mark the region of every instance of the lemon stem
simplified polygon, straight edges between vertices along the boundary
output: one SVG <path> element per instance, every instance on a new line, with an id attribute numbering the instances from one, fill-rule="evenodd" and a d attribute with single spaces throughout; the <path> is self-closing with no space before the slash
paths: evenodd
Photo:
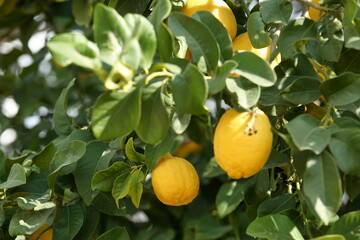
<path id="1" fill-rule="evenodd" d="M 249 136 L 253 134 L 256 134 L 257 132 L 257 131 L 254 126 L 255 122 L 257 117 L 256 110 L 253 111 L 248 114 L 251 114 L 251 118 L 249 122 L 247 123 L 247 127 L 244 131 L 244 133 L 249 135 Z"/>
<path id="2" fill-rule="evenodd" d="M 171 73 L 165 70 L 164 70 L 160 72 L 154 72 L 147 76 L 145 80 L 145 84 L 147 85 L 151 80 L 157 77 L 167 76 L 168 77 L 172 77 L 173 75 L 173 73 Z"/>
<path id="3" fill-rule="evenodd" d="M 296 0 L 299 2 L 309 7 L 312 7 L 319 10 L 324 11 L 335 11 L 335 10 L 325 7 L 319 5 L 311 2 L 312 1 L 302 0 Z"/>
<path id="4" fill-rule="evenodd" d="M 331 115 L 332 107 L 331 105 L 327 105 L 326 107 L 326 111 L 325 120 L 323 124 L 321 125 L 326 128 L 327 126 L 328 128 L 328 125 L 331 119 Z"/>

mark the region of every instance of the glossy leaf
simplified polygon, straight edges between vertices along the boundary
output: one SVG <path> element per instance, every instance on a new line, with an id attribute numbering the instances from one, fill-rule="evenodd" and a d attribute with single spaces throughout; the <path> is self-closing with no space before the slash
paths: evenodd
<path id="1" fill-rule="evenodd" d="M 120 227 L 118 226 L 106 232 L 97 238 L 97 240 L 130 240 L 130 238 L 127 232 L 125 227 Z"/>
<path id="2" fill-rule="evenodd" d="M 130 92 L 116 91 L 118 92 L 107 92 L 103 94 L 99 97 L 95 103 L 92 116 L 92 126 L 94 133 L 96 137 L 102 140 L 109 140 L 114 139 L 118 137 L 122 137 L 128 134 L 136 128 L 140 119 L 141 109 L 141 92 L 140 87 Z"/>
<path id="3" fill-rule="evenodd" d="M 246 233 L 251 236 L 259 238 L 263 238 L 271 240 L 288 240 L 293 239 L 298 240 L 302 240 L 304 239 L 301 234 L 299 230 L 296 226 L 287 216 L 283 215 L 270 215 L 262 217 L 256 219 L 250 223 L 246 230 Z"/>
<path id="4" fill-rule="evenodd" d="M 326 147 L 329 144 L 331 135 L 330 130 L 320 127 L 320 123 L 317 119 L 312 116 L 307 114 L 303 114 L 290 121 L 285 127 L 288 131 L 291 136 L 293 141 L 299 150 L 310 150 L 319 155 Z"/>
<path id="5" fill-rule="evenodd" d="M 96 231 L 96 228 L 99 223 L 100 217 L 100 212 L 95 208 L 91 206 L 89 207 L 83 207 L 84 211 L 84 222 L 81 228 L 77 234 L 74 238 L 74 239 L 79 240 L 87 240 L 93 236 Z"/>
<path id="6" fill-rule="evenodd" d="M 261 90 L 259 86 L 251 82 L 245 78 L 241 77 L 237 78 L 227 78 L 226 81 L 226 87 L 228 91 L 232 94 L 236 96 L 237 102 L 241 107 L 245 109 L 249 109 L 255 105 L 258 101 L 260 96 Z"/>
<path id="7" fill-rule="evenodd" d="M 131 198 L 132 202 L 135 206 L 135 207 L 139 208 L 140 202 L 142 196 L 143 190 L 143 186 L 142 181 L 143 181 L 145 177 L 142 171 L 140 169 L 135 171 L 130 175 L 130 181 L 131 181 L 128 194 Z"/>
<path id="8" fill-rule="evenodd" d="M 214 76 L 209 80 L 208 79 L 209 91 L 210 94 L 214 94 L 219 92 L 223 90 L 226 84 L 226 80 L 228 76 L 229 76 L 231 72 L 237 65 L 237 63 L 235 61 L 231 60 L 227 60 L 220 66 L 216 68 Z"/>
<path id="9" fill-rule="evenodd" d="M 271 42 L 270 33 L 266 31 L 265 30 L 265 25 L 262 19 L 261 13 L 258 11 L 251 13 L 248 19 L 247 25 L 247 32 L 248 32 L 251 43 L 254 48 L 263 48 L 269 46 Z"/>
<path id="10" fill-rule="evenodd" d="M 128 159 L 134 162 L 135 162 L 139 163 L 144 162 L 144 155 L 140 153 L 136 152 L 136 150 L 134 148 L 133 142 L 133 138 L 131 137 L 127 142 L 125 148 L 125 152 Z"/>
<path id="11" fill-rule="evenodd" d="M 20 164 L 16 163 L 17 164 L 12 165 L 11 169 L 6 181 L 0 184 L 0 189 L 7 189 L 22 185 L 26 183 L 26 172 L 24 168 Z"/>
<path id="12" fill-rule="evenodd" d="M 342 194 L 341 178 L 335 160 L 332 155 L 328 152 L 324 152 L 323 154 L 311 157 L 307 162 L 306 166 L 306 170 L 303 177 L 303 191 L 309 200 L 312 207 L 319 218 L 323 221 L 325 225 L 328 225 L 330 221 L 332 221 L 340 207 L 341 204 Z"/>
<path id="13" fill-rule="evenodd" d="M 113 183 L 112 192 L 111 192 L 114 199 L 117 205 L 118 205 L 120 199 L 124 198 L 129 192 L 131 181 L 130 172 L 125 172 L 118 176 L 117 177 Z"/>
<path id="14" fill-rule="evenodd" d="M 34 164 L 42 169 L 49 169 L 49 166 L 52 159 L 53 158 L 57 151 L 57 149 L 53 142 L 50 142 L 47 146 L 42 149 L 42 151 L 41 151 L 34 156 L 32 160 L 33 160 L 33 164 Z"/>
<path id="15" fill-rule="evenodd" d="M 155 29 L 158 30 L 162 22 L 170 15 L 172 6 L 171 7 L 171 2 L 168 0 L 159 0 L 152 11 L 148 18 L 150 22 L 154 25 Z"/>
<path id="16" fill-rule="evenodd" d="M 277 198 L 268 199 L 261 203 L 258 208 L 258 214 L 256 214 L 260 217 L 267 215 L 276 214 L 278 214 L 291 209 L 295 209 L 297 200 L 295 195 L 291 194 L 286 194 L 275 197 Z"/>
<path id="17" fill-rule="evenodd" d="M 329 18 L 325 18 L 327 19 L 319 26 L 318 32 L 319 54 L 325 59 L 329 61 L 333 61 L 335 62 L 339 60 L 342 51 L 344 40 L 344 34 L 341 22 L 337 19 L 333 19 L 332 22 Z"/>
<path id="18" fill-rule="evenodd" d="M 237 62 L 238 66 L 236 68 L 233 73 L 237 74 L 260 86 L 265 87 L 269 87 L 275 84 L 276 80 L 276 76 L 274 70 L 270 66 L 268 62 L 259 57 L 255 54 L 251 52 L 245 51 L 241 51 L 234 54 L 233 60 Z"/>
<path id="19" fill-rule="evenodd" d="M 84 213 L 82 207 L 79 205 L 70 205 L 68 206 L 62 206 L 61 210 L 58 214 L 54 220 L 53 237 L 54 239 L 65 240 L 70 240 L 74 239 L 74 238 L 81 228 L 83 224 L 84 220 Z"/>
<path id="20" fill-rule="evenodd" d="M 360 75 L 347 72 L 335 78 L 330 79 L 322 83 L 320 87 L 320 90 L 327 100 L 329 104 L 336 106 L 346 105 L 360 99 L 360 92 L 356 90 L 360 88 Z"/>
<path id="21" fill-rule="evenodd" d="M 349 240 L 355 240 L 359 238 L 360 234 L 360 210 L 356 211 L 349 212 L 341 216 L 339 220 L 332 224 L 328 232 L 326 233 L 331 234 L 340 234 L 344 236 L 344 239 Z"/>
<path id="22" fill-rule="evenodd" d="M 286 24 L 289 20 L 293 10 L 293 6 L 292 6 L 291 2 L 290 2 L 286 0 L 261 0 L 259 1 L 260 7 L 260 11 L 263 21 L 267 23 L 281 23 Z"/>
<path id="23" fill-rule="evenodd" d="M 295 80 L 295 81 L 282 91 L 281 96 L 282 97 L 286 100 L 292 103 L 296 104 L 300 104 L 304 105 L 317 100 L 321 95 L 320 89 L 319 89 L 321 82 L 316 79 L 308 77 L 304 77 L 306 78 L 299 78 Z"/>
<path id="24" fill-rule="evenodd" d="M 360 164 L 359 160 L 360 154 L 360 129 L 349 129 L 343 129 L 335 133 L 332 137 L 329 145 L 330 149 L 336 160 L 336 162 L 340 169 L 345 173 L 360 176 Z"/>
<path id="25" fill-rule="evenodd" d="M 282 167 L 288 165 L 290 165 L 290 159 L 284 154 L 278 151 L 274 150 L 273 149 L 269 157 L 269 158 L 264 167 L 264 169 L 268 169 L 276 167 Z"/>
<path id="26" fill-rule="evenodd" d="M 115 202 L 113 197 L 112 197 L 110 193 L 108 193 L 100 192 L 95 198 L 92 204 L 93 206 L 101 212 L 107 215 L 114 216 L 125 216 L 126 214 L 126 208 L 124 202 L 120 200 L 117 204 Z"/>

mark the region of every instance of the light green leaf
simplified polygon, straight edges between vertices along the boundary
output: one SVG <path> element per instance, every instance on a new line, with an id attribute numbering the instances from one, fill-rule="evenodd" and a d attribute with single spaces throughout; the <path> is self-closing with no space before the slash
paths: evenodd
<path id="1" fill-rule="evenodd" d="M 88 26 L 91 20 L 91 19 L 93 8 L 90 0 L 73 0 L 72 3 L 72 13 L 75 18 L 76 23 L 77 23 L 80 25 Z"/>
<path id="2" fill-rule="evenodd" d="M 265 87 L 269 87 L 275 84 L 276 80 L 276 75 L 274 71 L 270 66 L 268 62 L 264 60 L 255 54 L 251 52 L 245 51 L 241 51 L 234 54 L 233 60 L 237 62 L 238 66 L 237 65 L 236 69 L 232 72 L 239 75 L 260 86 Z"/>
<path id="3" fill-rule="evenodd" d="M 266 31 L 265 30 L 265 25 L 262 19 L 262 17 L 259 11 L 258 11 L 251 13 L 248 19 L 247 25 L 247 30 L 251 43 L 254 48 L 263 48 L 269 46 L 271 42 L 270 33 Z"/>
<path id="4" fill-rule="evenodd" d="M 336 18 L 330 20 L 330 18 L 326 18 L 319 27 L 318 32 L 318 36 L 319 52 L 320 56 L 329 61 L 337 62 L 339 60 L 342 50 L 344 42 L 344 34 L 343 30 L 342 23 Z M 360 45 L 359 48 L 360 50 Z"/>
<path id="5" fill-rule="evenodd" d="M 261 91 L 260 86 L 257 85 L 252 82 L 249 81 L 245 78 L 242 77 L 238 78 L 227 78 L 226 81 L 226 87 L 228 91 L 232 94 L 236 96 L 237 102 L 241 107 L 245 109 L 249 109 L 255 105 L 258 101 L 259 100 Z"/>
<path id="6" fill-rule="evenodd" d="M 300 150 L 310 150 L 319 155 L 326 147 L 329 144 L 331 136 L 331 132 L 329 129 L 321 128 L 320 123 L 316 118 L 308 114 L 302 114 L 295 118 L 290 121 L 285 127 L 288 131 L 292 139 L 296 146 Z"/>
<path id="7" fill-rule="evenodd" d="M 237 63 L 235 61 L 231 60 L 227 60 L 220 66 L 215 69 L 215 73 L 212 78 L 208 80 L 209 89 L 209 93 L 212 94 L 218 93 L 219 92 L 223 90 L 226 84 L 226 80 L 228 76 L 229 76 L 231 72 L 237 65 Z"/>
<path id="8" fill-rule="evenodd" d="M 346 240 L 343 235 L 339 235 L 335 234 L 337 235 L 333 234 L 335 235 L 326 235 L 312 239 L 315 240 Z"/>
<path id="9" fill-rule="evenodd" d="M 263 21 L 267 23 L 281 23 L 286 24 L 289 20 L 291 16 L 293 9 L 292 3 L 286 0 L 261 0 L 259 1 L 260 7 L 260 11 Z"/>
<path id="10" fill-rule="evenodd" d="M 112 191 L 112 195 L 117 205 L 118 205 L 120 199 L 124 198 L 129 192 L 131 181 L 131 177 L 130 172 L 127 172 L 123 173 L 116 178 L 113 184 Z"/>
<path id="11" fill-rule="evenodd" d="M 141 90 L 142 89 L 138 88 L 130 92 L 117 91 L 115 92 L 107 92 L 103 94 L 99 97 L 95 103 L 92 116 L 92 126 L 94 133 L 96 137 L 102 140 L 109 140 L 124 136 L 128 134 L 136 128 L 140 119 L 141 107 Z"/>
<path id="12" fill-rule="evenodd" d="M 131 181 L 128 194 L 131 198 L 132 202 L 135 206 L 135 207 L 139 208 L 140 202 L 142 196 L 143 190 L 143 186 L 142 181 L 143 181 L 145 177 L 142 171 L 140 169 L 135 171 L 130 175 L 130 181 Z"/>
<path id="13" fill-rule="evenodd" d="M 342 194 L 341 178 L 335 160 L 331 154 L 327 151 L 320 155 L 313 156 L 307 160 L 306 166 L 306 170 L 303 177 L 303 192 L 307 197 L 311 206 L 319 218 L 327 225 L 332 221 L 340 207 L 341 204 Z"/>
<path id="14" fill-rule="evenodd" d="M 20 164 L 16 163 L 17 164 L 12 165 L 11 169 L 6 181 L 0 184 L 0 189 L 7 189 L 22 185 L 26 183 L 26 172 L 24 168 Z"/>
<path id="15" fill-rule="evenodd" d="M 270 215 L 262 217 L 256 219 L 250 223 L 246 230 L 246 234 L 258 238 L 262 238 L 270 240 L 292 240 L 290 239 L 298 240 L 302 240 L 304 239 L 298 229 L 295 225 L 287 216 L 281 215 Z"/>
<path id="16" fill-rule="evenodd" d="M 128 159 L 134 162 L 135 162 L 139 163 L 144 162 L 144 154 L 138 153 L 134 148 L 133 142 L 133 138 L 131 137 L 127 142 L 125 148 L 125 152 Z"/>

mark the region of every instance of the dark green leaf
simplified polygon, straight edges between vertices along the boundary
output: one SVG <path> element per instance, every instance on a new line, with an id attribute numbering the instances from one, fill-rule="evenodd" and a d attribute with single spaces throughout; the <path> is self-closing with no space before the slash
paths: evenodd
<path id="1" fill-rule="evenodd" d="M 303 78 L 299 78 L 295 80 L 295 81 L 282 91 L 281 96 L 286 100 L 292 103 L 305 105 L 309 103 L 318 100 L 321 95 L 320 88 L 319 90 L 320 84 L 321 84 L 319 80 L 314 78 L 309 77 L 305 77 Z"/>
<path id="2" fill-rule="evenodd" d="M 264 167 L 264 169 L 268 169 L 276 167 L 282 167 L 288 165 L 290 165 L 290 160 L 287 156 L 282 153 L 275 150 L 272 150 L 272 151 L 267 162 Z"/>
<path id="3" fill-rule="evenodd" d="M 264 60 L 255 54 L 251 52 L 245 51 L 241 51 L 235 54 L 233 58 L 237 63 L 238 65 L 234 71 L 234 73 L 246 78 L 253 83 L 263 87 L 269 87 L 275 84 L 276 80 L 276 75 L 274 71 L 270 66 L 268 62 Z"/>
<path id="4" fill-rule="evenodd" d="M 91 206 L 89 207 L 84 207 L 84 222 L 82 227 L 74 238 L 74 239 L 79 240 L 86 240 L 91 239 L 91 237 L 94 233 L 96 230 L 96 228 L 99 223 L 100 215 L 99 211 L 95 208 Z"/>
<path id="5" fill-rule="evenodd" d="M 297 46 L 298 42 L 306 40 L 312 40 L 316 41 L 317 31 L 315 26 L 315 22 L 304 17 L 300 17 L 290 22 L 286 26 L 282 31 L 279 37 L 278 42 L 278 46 L 281 53 L 282 57 L 286 58 L 290 58 L 296 51 Z"/>
<path id="6" fill-rule="evenodd" d="M 67 114 L 67 105 L 69 92 L 70 88 L 72 88 L 75 82 L 75 78 L 68 84 L 67 88 L 63 89 L 60 95 L 55 104 L 54 113 L 53 115 L 54 127 L 55 132 L 59 135 L 69 135 L 71 131 L 71 121 Z"/>
<path id="7" fill-rule="evenodd" d="M 208 215 L 203 215 L 203 216 L 197 219 L 191 220 L 186 222 L 185 231 L 190 231 L 190 236 L 194 236 L 195 239 L 203 239 L 212 240 L 221 239 L 222 236 L 231 231 L 231 226 L 222 224 L 213 217 L 214 216 Z"/>
<path id="8" fill-rule="evenodd" d="M 57 151 L 57 149 L 52 141 L 49 144 L 33 157 L 33 164 L 34 164 L 42 169 L 44 169 L 48 170 L 49 168 L 50 163 Z"/>
<path id="9" fill-rule="evenodd" d="M 141 107 L 141 90 L 142 89 L 138 88 L 130 92 L 116 91 L 118 92 L 107 92 L 100 96 L 95 103 L 92 118 L 92 126 L 94 133 L 96 137 L 102 140 L 110 140 L 115 138 L 124 136 L 128 134 L 136 128 L 140 119 Z"/>
<path id="10" fill-rule="evenodd" d="M 118 161 L 120 162 L 116 162 L 109 167 L 105 169 L 98 172 L 93 176 L 91 184 L 92 189 L 98 189 L 102 191 L 111 191 L 113 187 L 113 184 L 116 178 L 121 175 L 126 173 L 130 173 L 131 169 L 129 165 L 123 162 Z"/>
<path id="11" fill-rule="evenodd" d="M 281 23 L 286 24 L 289 20 L 291 16 L 293 9 L 292 3 L 286 0 L 261 0 L 259 1 L 260 7 L 260 11 L 263 21 L 267 23 Z"/>
<path id="12" fill-rule="evenodd" d="M 146 143 L 152 144 L 156 144 L 166 137 L 169 127 L 170 123 L 168 113 L 165 107 L 164 98 L 162 91 L 162 86 L 157 88 L 148 86 L 142 90 L 142 101 L 141 116 L 139 124 L 136 129 L 137 135 Z"/>
<path id="13" fill-rule="evenodd" d="M 306 114 L 302 114 L 290 121 L 285 127 L 287 129 L 293 140 L 293 141 L 299 150 L 310 150 L 319 155 L 326 147 L 330 143 L 331 134 L 330 130 L 320 127 L 320 122 L 314 117 L 310 115 Z"/>
<path id="14" fill-rule="evenodd" d="M 336 162 L 340 169 L 345 173 L 360 176 L 360 164 L 359 160 L 360 154 L 360 129 L 349 129 L 343 129 L 335 133 L 332 137 L 329 145 L 330 149 L 336 160 Z"/>
<path id="15" fill-rule="evenodd" d="M 263 48 L 269 46 L 271 42 L 270 33 L 266 31 L 265 30 L 265 25 L 262 19 L 262 17 L 259 11 L 258 11 L 251 13 L 248 19 L 247 25 L 247 30 L 251 43 L 254 48 Z"/>
<path id="16" fill-rule="evenodd" d="M 295 225 L 287 216 L 281 215 L 270 215 L 262 217 L 256 219 L 247 227 L 246 232 L 248 235 L 259 238 L 264 238 L 270 240 L 292 240 L 290 239 L 298 240 L 302 240 L 304 239 L 298 229 Z"/>
<path id="17" fill-rule="evenodd" d="M 173 144 L 173 140 L 174 136 L 172 131 L 169 131 L 166 137 L 166 138 L 156 145 L 151 145 L 147 144 L 145 150 L 145 159 L 146 165 L 149 171 L 152 171 L 155 167 L 159 159 L 167 153 L 169 153 L 172 148 Z"/>
<path id="18" fill-rule="evenodd" d="M 93 206 L 101 212 L 107 215 L 116 216 L 125 216 L 126 214 L 126 208 L 124 203 L 120 200 L 117 205 L 114 200 L 110 193 L 108 193 L 100 192 L 93 201 Z"/>
<path id="19" fill-rule="evenodd" d="M 348 104 L 360 99 L 360 91 L 357 90 L 360 89 L 360 75 L 347 72 L 335 78 L 333 78 L 323 82 L 320 87 L 322 93 L 329 102 L 327 103 L 335 106 L 339 106 Z"/>
<path id="20" fill-rule="evenodd" d="M 276 214 L 281 213 L 290 209 L 295 209 L 297 200 L 296 195 L 292 194 L 285 194 L 272 199 L 268 199 L 261 203 L 258 208 L 258 216 L 261 217 L 267 215 Z"/>
<path id="21" fill-rule="evenodd" d="M 330 221 L 334 218 L 341 205 L 342 193 L 341 179 L 335 160 L 331 154 L 327 152 L 325 152 L 321 155 L 314 156 L 307 160 L 306 169 L 303 178 L 303 192 L 307 197 L 312 207 L 319 218 L 323 221 L 325 225 L 328 225 Z"/>
<path id="22" fill-rule="evenodd" d="M 88 26 L 91 20 L 92 12 L 93 10 L 92 5 L 90 0 L 76 0 L 72 1 L 72 13 L 75 18 L 75 20 L 78 24 Z"/>
<path id="23" fill-rule="evenodd" d="M 342 51 L 344 40 L 344 33 L 342 28 L 342 24 L 339 20 L 335 18 L 331 20 L 327 17 L 326 20 L 319 26 L 318 33 L 319 54 L 325 59 L 329 61 L 333 61 L 335 62 L 339 60 Z"/>
<path id="24" fill-rule="evenodd" d="M 101 165 L 100 161 L 104 160 L 101 158 L 104 152 L 107 148 L 107 144 L 99 141 L 93 141 L 88 143 L 86 147 L 86 151 L 82 158 L 77 162 L 74 174 L 76 184 L 78 192 L 84 201 L 86 205 L 90 205 L 93 199 L 93 193 L 91 185 L 92 178 L 96 171 L 99 165 Z"/>
<path id="25" fill-rule="evenodd" d="M 352 211 L 341 216 L 339 220 L 333 224 L 331 226 L 328 232 L 326 233 L 331 234 L 342 234 L 346 240 L 355 240 L 359 239 L 360 233 L 360 211 Z"/>
<path id="26" fill-rule="evenodd" d="M 22 185 L 26 183 L 26 173 L 25 168 L 20 165 L 21 164 L 15 163 L 17 164 L 12 165 L 11 169 L 6 181 L 0 184 L 0 189 L 6 189 L 11 188 Z"/>
<path id="27" fill-rule="evenodd" d="M 83 224 L 84 220 L 84 213 L 82 207 L 79 205 L 70 205 L 68 206 L 62 206 L 62 207 L 59 213 L 55 217 L 53 225 L 54 225 L 53 236 L 54 239 L 65 240 L 70 240 L 74 239 L 74 238 L 81 228 Z"/>
<path id="28" fill-rule="evenodd" d="M 173 97 L 175 102 L 177 111 L 181 114 L 185 113 L 194 114 L 200 114 L 206 111 L 204 107 L 205 101 L 207 96 L 208 88 L 207 83 L 204 78 L 204 77 L 194 65 L 188 64 L 184 72 L 180 75 L 176 75 L 172 80 L 171 85 L 173 93 Z"/>
<path id="29" fill-rule="evenodd" d="M 171 13 L 168 19 L 168 23 L 169 27 L 176 37 L 181 37 L 185 38 L 188 45 L 191 51 L 192 56 L 196 63 L 202 62 L 199 65 L 203 65 L 207 71 L 215 70 L 217 66 L 220 55 L 220 51 L 219 46 L 216 41 L 216 39 L 209 29 L 197 20 L 175 11 Z"/>
<path id="30" fill-rule="evenodd" d="M 237 78 L 227 78 L 226 81 L 226 87 L 228 91 L 232 94 L 236 96 L 237 102 L 241 107 L 245 109 L 249 109 L 255 105 L 256 105 L 259 99 L 261 90 L 259 86 L 249 81 L 245 78 L 241 77 Z"/>
<path id="31" fill-rule="evenodd" d="M 345 178 L 345 191 L 349 197 L 350 201 L 353 201 L 359 196 L 360 192 L 360 188 L 358 187 L 360 184 L 360 177 L 358 177 L 351 175 L 346 175 Z"/>
<path id="32" fill-rule="evenodd" d="M 127 232 L 125 227 L 116 227 L 106 232 L 97 238 L 97 240 L 130 240 L 130 238 Z"/>

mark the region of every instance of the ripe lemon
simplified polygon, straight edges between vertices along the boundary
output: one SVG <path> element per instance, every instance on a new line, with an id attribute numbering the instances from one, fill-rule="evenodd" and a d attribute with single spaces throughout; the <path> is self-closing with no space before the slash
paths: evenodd
<path id="1" fill-rule="evenodd" d="M 197 173 L 195 169 L 191 163 L 184 159 L 178 157 L 174 157 L 168 154 L 160 159 L 160 160 L 155 168 L 152 173 L 152 184 L 155 194 L 159 200 L 163 203 L 167 205 L 174 206 L 179 206 L 189 204 L 197 196 L 199 188 L 199 178 Z"/>
<path id="2" fill-rule="evenodd" d="M 203 146 L 201 144 L 197 144 L 197 143 L 193 141 L 188 141 L 190 142 L 183 143 L 176 151 L 174 155 L 178 157 L 184 158 L 193 153 L 197 153 L 200 152 Z"/>
<path id="3" fill-rule="evenodd" d="M 272 147 L 273 135 L 271 129 L 271 125 L 267 116 L 261 110 L 257 110 L 254 117 L 253 113 L 244 112 L 240 113 L 233 109 L 225 111 L 216 128 L 214 138 L 214 152 L 216 160 L 222 169 L 233 179 L 247 178 L 253 176 L 261 170 L 267 161 L 271 152 Z"/>
<path id="4" fill-rule="evenodd" d="M 50 225 L 48 224 L 44 224 L 39 228 L 31 235 L 31 239 L 34 240 L 36 239 L 41 240 L 51 240 L 53 235 L 53 229 L 48 227 L 50 227 Z M 48 228 L 50 228 L 44 232 L 40 237 L 41 238 L 38 238 L 41 233 Z"/>
<path id="5" fill-rule="evenodd" d="M 232 11 L 228 5 L 222 0 L 188 0 L 187 4 L 182 8 L 181 12 L 188 16 L 191 16 L 198 11 L 207 11 L 213 14 L 224 26 L 232 39 L 234 39 L 236 35 L 237 31 L 237 26 L 236 19 Z"/>
<path id="6" fill-rule="evenodd" d="M 312 7 L 309 7 L 308 11 L 310 19 L 315 20 L 313 21 L 317 21 L 323 14 L 324 13 L 319 10 Z M 312 0 L 311 2 L 315 4 L 318 4 L 319 5 L 320 0 Z"/>
<path id="7" fill-rule="evenodd" d="M 271 52 L 271 50 L 270 46 L 258 49 L 253 47 L 250 40 L 249 36 L 247 32 L 246 32 L 237 36 L 233 41 L 233 51 L 238 51 L 242 50 L 249 51 L 254 53 L 260 57 L 265 60 L 269 60 Z M 272 61 L 271 65 L 273 68 L 281 62 L 281 57 L 279 53 L 273 61 Z"/>

